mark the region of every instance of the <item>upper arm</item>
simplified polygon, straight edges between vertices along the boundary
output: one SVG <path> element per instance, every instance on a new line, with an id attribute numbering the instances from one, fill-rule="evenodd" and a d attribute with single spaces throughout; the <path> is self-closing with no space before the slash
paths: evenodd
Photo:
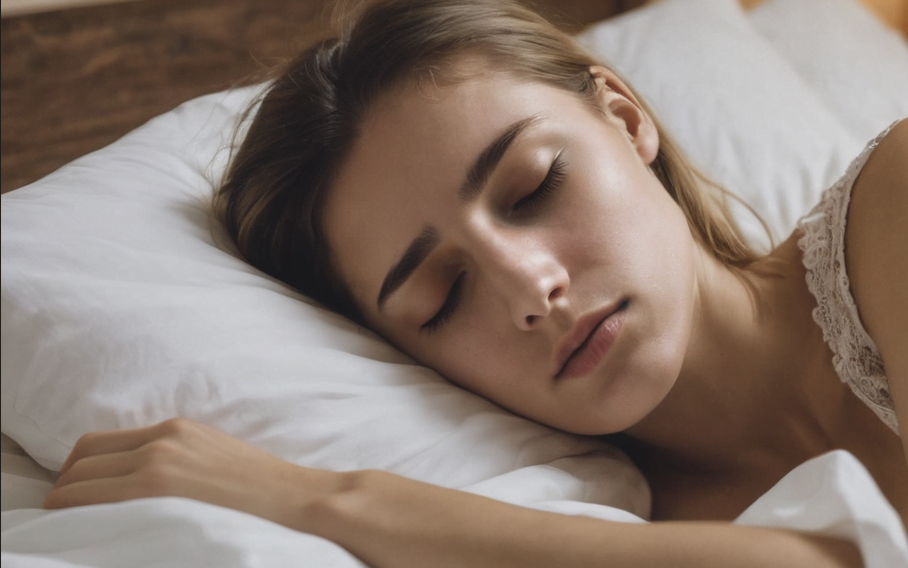
<path id="1" fill-rule="evenodd" d="M 868 159 L 853 188 L 845 239 L 845 255 L 852 292 L 864 326 L 879 348 L 889 383 L 899 421 L 903 445 L 908 456 L 908 120 L 902 120 L 880 143 Z"/>

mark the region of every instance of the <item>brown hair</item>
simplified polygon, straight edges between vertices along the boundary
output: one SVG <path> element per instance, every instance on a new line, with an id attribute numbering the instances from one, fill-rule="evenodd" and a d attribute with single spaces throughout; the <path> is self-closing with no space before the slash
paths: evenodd
<path id="1" fill-rule="evenodd" d="M 362 322 L 356 303 L 334 267 L 322 226 L 322 211 L 333 180 L 356 139 L 366 111 L 377 96 L 403 81 L 428 77 L 467 52 L 480 54 L 493 64 L 519 76 L 561 88 L 593 103 L 597 90 L 589 68 L 602 63 L 587 53 L 574 39 L 517 2 L 498 0 L 387 0 L 369 5 L 341 34 L 310 47 L 291 62 L 264 93 L 241 146 L 237 150 L 215 199 L 216 213 L 248 262 L 345 316 Z M 686 215 L 695 238 L 727 266 L 746 269 L 758 256 L 743 240 L 728 212 L 725 192 L 698 174 L 659 125 L 660 150 L 651 168 Z"/>

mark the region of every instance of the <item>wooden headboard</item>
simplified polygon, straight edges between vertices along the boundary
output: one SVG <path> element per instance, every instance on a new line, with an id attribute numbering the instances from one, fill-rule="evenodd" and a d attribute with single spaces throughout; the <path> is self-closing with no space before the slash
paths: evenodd
<path id="1" fill-rule="evenodd" d="M 0 19 L 0 81 L 3 103 L 0 112 L 0 191 L 9 191 L 33 181 L 80 156 L 108 144 L 145 121 L 193 97 L 220 90 L 295 52 L 302 43 L 322 32 L 327 7 L 336 0 L 134 0 L 127 2 L 105 0 L 98 5 Z M 524 0 L 567 30 L 580 30 L 583 26 L 644 4 L 647 0 Z M 891 25 L 908 33 L 908 0 L 862 0 Z M 52 0 L 27 0 L 29 6 L 47 5 Z M 754 5 L 763 0 L 740 0 L 744 5 Z M 83 4 L 99 0 L 77 0 Z"/>

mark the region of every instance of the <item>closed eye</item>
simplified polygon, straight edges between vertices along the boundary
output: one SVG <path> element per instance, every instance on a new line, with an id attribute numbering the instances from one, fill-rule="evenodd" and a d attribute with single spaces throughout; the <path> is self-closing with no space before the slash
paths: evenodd
<path id="1" fill-rule="evenodd" d="M 444 325 L 451 317 L 455 312 L 460 302 L 462 296 L 466 272 L 461 272 L 454 281 L 442 306 L 431 319 L 424 323 L 420 328 L 420 333 L 426 332 L 430 334 Z"/>
<path id="2" fill-rule="evenodd" d="M 530 208 L 541 203 L 553 193 L 560 185 L 563 181 L 566 175 L 566 165 L 562 157 L 561 152 L 555 157 L 546 176 L 537 188 L 531 193 L 518 200 L 512 207 L 512 211 L 516 212 L 521 210 Z"/>

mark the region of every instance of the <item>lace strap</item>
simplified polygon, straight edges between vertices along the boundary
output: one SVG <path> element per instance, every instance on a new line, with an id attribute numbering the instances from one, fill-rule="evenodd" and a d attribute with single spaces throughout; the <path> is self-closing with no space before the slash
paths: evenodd
<path id="1" fill-rule="evenodd" d="M 824 192 L 819 203 L 797 223 L 802 235 L 798 241 L 807 275 L 808 288 L 818 303 L 812 316 L 823 332 L 823 337 L 833 353 L 833 364 L 838 375 L 864 403 L 870 407 L 878 417 L 898 434 L 898 425 L 888 381 L 877 346 L 862 325 L 857 307 L 852 296 L 844 252 L 844 239 L 847 216 L 853 184 L 874 149 L 897 123 L 893 123 L 875 138 L 851 164 L 839 181 Z"/>

